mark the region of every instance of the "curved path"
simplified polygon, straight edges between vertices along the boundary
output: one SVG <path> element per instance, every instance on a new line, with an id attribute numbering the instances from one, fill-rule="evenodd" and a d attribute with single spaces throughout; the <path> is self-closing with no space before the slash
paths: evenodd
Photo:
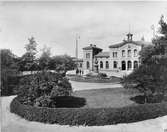
<path id="1" fill-rule="evenodd" d="M 95 83 L 83 82 L 71 81 L 70 79 L 70 82 L 74 91 L 85 90 L 92 89 L 96 89 L 111 88 L 120 88 L 123 86 L 119 83 Z"/>
<path id="2" fill-rule="evenodd" d="M 162 117 L 154 119 L 144 121 L 135 123 L 125 124 L 112 125 L 104 126 L 95 126 L 91 127 L 85 126 L 87 127 L 81 126 L 77 127 L 71 126 L 62 126 L 54 124 L 54 125 L 40 123 L 27 121 L 14 114 L 10 113 L 9 107 L 10 103 L 15 96 L 11 96 L 7 97 L 2 97 L 0 98 L 1 110 L 0 119 L 1 117 L 1 131 L 4 132 L 68 132 L 66 131 L 71 132 L 167 132 L 163 130 L 166 128 L 167 130 L 167 116 Z"/>

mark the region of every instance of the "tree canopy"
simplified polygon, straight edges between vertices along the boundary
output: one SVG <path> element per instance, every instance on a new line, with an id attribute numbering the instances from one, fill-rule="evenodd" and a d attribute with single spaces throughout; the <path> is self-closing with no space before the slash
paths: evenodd
<path id="1" fill-rule="evenodd" d="M 143 93 L 146 98 L 146 103 L 147 101 L 147 97 L 149 96 L 153 96 L 159 94 L 163 96 L 164 96 L 167 91 L 167 57 L 164 51 L 164 42 L 167 46 L 167 25 L 165 21 L 163 15 L 160 19 L 159 24 L 160 24 L 159 33 L 162 35 L 155 38 L 153 38 L 153 45 L 145 47 L 141 50 L 140 55 L 141 64 L 138 69 L 137 69 L 129 75 L 125 77 L 124 78 L 123 83 L 126 89 L 127 88 L 133 88 L 137 89 L 142 93 Z M 158 42 L 158 46 L 157 44 Z"/>
<path id="2" fill-rule="evenodd" d="M 9 49 L 2 49 L 0 50 L 1 64 L 1 95 L 9 95 L 13 93 L 13 87 L 11 87 L 13 84 L 15 80 L 15 78 L 18 72 L 17 57 L 17 56 L 12 53 Z"/>
<path id="3" fill-rule="evenodd" d="M 35 60 L 36 57 L 35 56 L 37 52 L 37 44 L 34 37 L 32 37 L 28 39 L 29 43 L 27 45 L 26 43 L 25 50 L 26 48 L 26 53 L 24 54 L 23 55 L 20 59 L 19 68 L 20 71 L 31 71 L 37 69 L 38 66 L 36 61 Z"/>

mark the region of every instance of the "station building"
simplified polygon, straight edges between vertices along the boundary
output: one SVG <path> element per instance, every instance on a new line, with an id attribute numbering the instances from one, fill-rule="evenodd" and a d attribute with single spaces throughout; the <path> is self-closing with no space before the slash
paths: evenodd
<path id="1" fill-rule="evenodd" d="M 95 45 L 91 44 L 88 46 L 83 48 L 83 57 L 82 62 L 80 59 L 80 63 L 79 65 L 82 70 L 87 73 L 90 72 L 97 70 L 98 67 L 98 72 L 105 73 L 110 76 L 121 76 L 126 75 L 130 73 L 136 68 L 140 65 L 140 58 L 139 53 L 144 46 L 147 46 L 152 44 L 149 42 L 145 42 L 144 39 L 143 39 L 139 41 L 134 41 L 133 38 L 133 34 L 129 33 L 127 35 L 127 39 L 122 41 L 122 42 L 115 44 L 113 44 L 109 45 L 109 51 L 105 52 L 102 51 L 104 50 L 100 48 Z"/>

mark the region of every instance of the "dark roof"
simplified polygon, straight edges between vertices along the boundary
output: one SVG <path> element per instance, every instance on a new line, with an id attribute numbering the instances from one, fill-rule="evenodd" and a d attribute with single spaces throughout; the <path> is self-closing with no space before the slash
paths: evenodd
<path id="1" fill-rule="evenodd" d="M 96 55 L 94 56 L 97 57 L 109 57 L 109 52 L 101 52 Z"/>
<path id="2" fill-rule="evenodd" d="M 151 42 L 141 41 L 128 41 L 124 40 L 123 42 L 117 44 L 111 45 L 110 44 L 109 48 L 117 48 L 121 47 L 126 44 L 129 43 L 136 44 L 134 45 L 145 46 L 153 44 Z"/>
<path id="3" fill-rule="evenodd" d="M 100 48 L 96 47 L 96 45 L 90 44 L 91 45 L 83 48 L 85 50 L 96 49 L 103 50 Z"/>

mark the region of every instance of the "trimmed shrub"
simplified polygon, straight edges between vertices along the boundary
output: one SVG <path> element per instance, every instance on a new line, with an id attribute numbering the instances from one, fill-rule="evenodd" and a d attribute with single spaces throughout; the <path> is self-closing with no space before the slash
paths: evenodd
<path id="1" fill-rule="evenodd" d="M 10 106 L 11 113 L 15 113 L 26 119 L 30 121 L 34 121 L 54 124 L 52 123 L 57 123 L 61 125 L 80 125 L 97 126 L 108 125 L 120 123 L 128 123 L 150 119 L 166 115 L 167 113 L 167 104 L 166 102 L 162 103 L 150 104 L 144 104 L 135 106 L 131 106 L 119 108 L 54 108 L 40 107 L 36 107 L 28 105 L 21 104 L 18 99 L 18 97 L 16 97 L 12 102 Z"/>
<path id="2" fill-rule="evenodd" d="M 107 74 L 105 73 L 99 73 L 98 76 L 100 78 L 106 78 L 107 76 Z"/>
<path id="3" fill-rule="evenodd" d="M 88 77 L 93 77 L 96 78 L 94 77 L 99 78 L 106 78 L 107 76 L 107 74 L 103 73 L 89 73 L 85 75 Z"/>

